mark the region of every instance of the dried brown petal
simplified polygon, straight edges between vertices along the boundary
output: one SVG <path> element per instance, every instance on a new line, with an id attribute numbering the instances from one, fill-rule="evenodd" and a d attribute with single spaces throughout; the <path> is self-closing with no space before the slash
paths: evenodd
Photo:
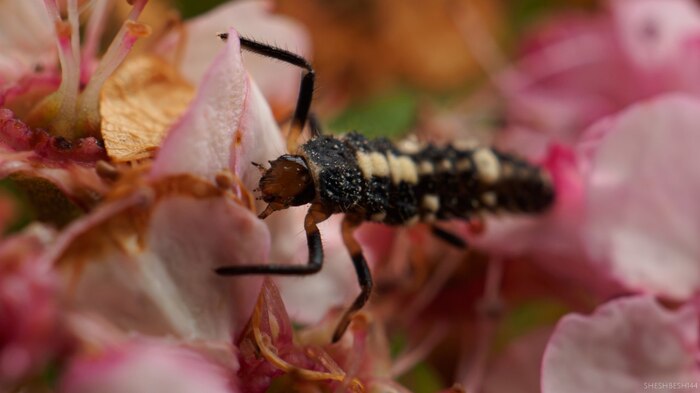
<path id="1" fill-rule="evenodd" d="M 100 107 L 102 135 L 109 157 L 116 162 L 132 161 L 151 157 L 157 149 L 166 133 L 185 110 L 195 93 L 194 87 L 184 80 L 171 65 L 154 56 L 142 56 L 126 62 L 104 85 L 100 100 Z"/>

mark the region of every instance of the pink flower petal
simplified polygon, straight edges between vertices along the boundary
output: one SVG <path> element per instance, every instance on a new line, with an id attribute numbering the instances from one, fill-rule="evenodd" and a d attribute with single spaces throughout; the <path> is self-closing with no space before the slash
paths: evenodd
<path id="1" fill-rule="evenodd" d="M 696 164 L 697 148 L 700 144 L 700 134 L 697 127 L 700 122 L 700 100 L 685 96 L 672 95 L 662 97 L 633 107 L 601 126 L 608 127 L 604 134 L 595 126 L 592 131 L 600 141 L 594 153 L 588 152 L 592 157 L 590 173 L 587 177 L 587 246 L 593 258 L 606 262 L 614 274 L 630 288 L 668 296 L 677 299 L 686 299 L 700 288 L 700 244 L 695 236 L 700 230 L 700 206 L 697 202 L 700 191 L 700 168 Z"/>
<path id="2" fill-rule="evenodd" d="M 212 181 L 221 170 L 231 169 L 244 183 L 251 190 L 256 188 L 260 174 L 250 161 L 263 163 L 276 158 L 285 152 L 281 134 L 266 102 L 253 82 L 248 76 L 241 62 L 240 45 L 235 31 L 230 29 L 227 44 L 219 43 L 223 48 L 202 80 L 197 96 L 186 113 L 169 133 L 164 142 L 152 169 L 152 176 L 157 177 L 170 174 L 190 173 L 204 177 Z"/>
<path id="3" fill-rule="evenodd" d="M 172 197 L 160 203 L 152 213 L 148 236 L 151 255 L 166 263 L 161 266 L 146 267 L 145 275 L 160 283 L 152 294 L 166 310 L 172 310 L 171 320 L 178 323 L 180 332 L 186 336 L 216 337 L 224 340 L 235 335 L 244 325 L 253 309 L 256 296 L 262 283 L 261 276 L 222 277 L 213 273 L 214 268 L 222 265 L 267 264 L 270 240 L 266 226 L 254 214 L 237 204 L 223 198 L 207 201 L 197 201 L 184 197 Z"/>
<path id="4" fill-rule="evenodd" d="M 216 175 L 219 171 L 233 166 L 232 150 L 237 133 L 240 137 L 241 116 L 245 109 L 244 104 L 249 93 L 250 85 L 247 75 L 241 63 L 240 48 L 235 32 L 231 31 L 231 36 L 212 64 L 201 84 L 197 95 L 187 111 L 166 137 L 153 166 L 151 174 L 155 178 L 170 175 L 189 173 L 201 176 L 213 182 Z"/>
<path id="5" fill-rule="evenodd" d="M 501 86 L 508 93 L 509 99 L 508 109 L 510 118 L 516 123 L 557 137 L 564 140 L 573 140 L 584 127 L 601 117 L 616 111 L 619 106 L 628 102 L 636 90 L 629 85 L 629 71 L 618 48 L 612 24 L 605 17 L 562 16 L 543 26 L 524 42 L 524 54 L 513 67 L 501 76 Z"/>
<path id="6" fill-rule="evenodd" d="M 692 0 L 611 0 L 608 14 L 580 17 L 561 16 L 542 28 L 524 43 L 525 54 L 516 65 L 501 77 L 502 88 L 510 95 L 509 112 L 512 120 L 564 140 L 575 141 L 579 134 L 589 125 L 605 116 L 613 114 L 629 105 L 665 92 L 677 91 L 698 94 L 700 90 L 700 76 L 696 71 L 700 65 L 700 8 Z"/>
<path id="7" fill-rule="evenodd" d="M 0 54 L 0 90 L 3 90 L 6 84 L 16 82 L 23 76 L 31 74 L 37 67 L 52 67 L 56 57 L 56 50 L 54 40 L 54 25 L 47 14 L 43 0 L 28 0 L 24 1 L 6 1 L 0 2 L 0 48 L 4 48 Z"/>
<path id="8" fill-rule="evenodd" d="M 627 55 L 636 66 L 644 70 L 652 70 L 671 65 L 671 62 L 680 61 L 687 40 L 693 37 L 700 37 L 700 10 L 695 2 L 691 0 L 616 0 L 610 2 L 622 47 Z"/>
<path id="9" fill-rule="evenodd" d="M 190 197 L 170 196 L 151 204 L 146 195 L 135 195 L 102 207 L 89 216 L 72 224 L 61 237 L 55 258 L 63 264 L 85 264 L 74 283 L 70 300 L 81 310 L 100 314 L 126 331 L 134 330 L 152 334 L 174 334 L 182 338 L 228 342 L 249 317 L 261 283 L 260 278 L 250 277 L 228 278 L 217 276 L 213 268 L 226 264 L 266 264 L 270 238 L 266 227 L 254 214 L 227 198 L 194 199 Z M 144 209 L 150 210 L 150 220 L 146 223 L 145 244 L 137 246 L 137 231 L 114 238 L 109 237 L 110 228 L 128 216 L 144 214 Z M 89 241 L 94 249 L 85 256 L 75 250 L 75 246 Z M 98 233 L 104 233 L 105 238 L 91 237 Z M 86 262 L 79 258 L 89 258 Z"/>
<path id="10" fill-rule="evenodd" d="M 226 44 L 216 41 L 223 49 L 202 80 L 197 96 L 179 123 L 175 125 L 166 138 L 152 170 L 152 177 L 181 173 L 194 173 L 213 181 L 219 171 L 229 169 L 240 178 L 248 190 L 257 189 L 260 173 L 251 162 L 263 163 L 277 158 L 286 152 L 281 133 L 264 98 L 255 84 L 247 75 L 241 62 L 240 47 L 236 32 L 231 30 Z M 296 261 L 300 243 L 305 245 L 305 239 L 289 228 L 303 228 L 303 217 L 293 211 L 301 208 L 278 212 L 265 221 L 270 229 L 272 237 L 275 241 L 270 256 L 273 263 L 288 263 Z M 265 204 L 258 204 L 258 209 L 262 210 Z"/>
<path id="11" fill-rule="evenodd" d="M 117 348 L 108 349 L 101 353 L 85 355 L 72 360 L 60 382 L 59 393 L 118 393 L 122 392 L 137 393 L 163 392 L 176 393 L 197 393 L 201 392 L 220 393 L 233 393 L 239 391 L 231 381 L 231 375 L 236 370 L 226 370 L 208 361 L 196 352 L 154 340 L 134 340 Z"/>
<path id="12" fill-rule="evenodd" d="M 173 34 L 163 42 L 161 50 L 165 52 L 171 52 L 176 50 L 177 45 L 184 45 L 181 61 L 181 71 L 193 84 L 198 84 L 221 45 L 216 35 L 226 31 L 233 27 L 243 36 L 280 47 L 306 57 L 310 52 L 310 39 L 300 24 L 286 17 L 271 13 L 272 1 L 246 0 L 226 3 L 198 17 L 188 21 L 185 26 L 186 34 L 184 43 L 178 43 L 178 34 Z M 300 78 L 300 72 L 296 67 L 285 65 L 268 58 L 247 53 L 243 55 L 246 68 L 261 88 L 262 92 L 274 109 L 291 110 L 296 100 Z"/>
<path id="13" fill-rule="evenodd" d="M 674 311 L 666 310 L 650 297 L 632 297 L 615 300 L 598 308 L 591 316 L 567 315 L 560 321 L 545 350 L 542 368 L 542 393 L 580 393 L 598 392 L 635 393 L 650 389 L 644 384 L 679 383 L 691 388 L 663 389 L 655 391 L 695 391 L 700 381 L 700 369 L 697 362 L 698 355 L 698 315 L 696 310 L 690 306 Z"/>

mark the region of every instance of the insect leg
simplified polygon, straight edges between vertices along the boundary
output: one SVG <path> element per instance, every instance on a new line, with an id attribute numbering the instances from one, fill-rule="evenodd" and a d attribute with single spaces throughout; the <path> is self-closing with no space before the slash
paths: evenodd
<path id="1" fill-rule="evenodd" d="M 321 124 L 317 116 L 312 112 L 310 112 L 308 117 L 309 127 L 311 134 L 312 138 L 320 137 L 323 133 Z"/>
<path id="2" fill-rule="evenodd" d="M 219 267 L 215 269 L 216 273 L 223 276 L 235 275 L 258 274 L 289 275 L 307 275 L 315 273 L 321 269 L 323 262 L 323 251 L 320 233 L 317 224 L 329 217 L 327 213 L 317 210 L 311 207 L 305 218 L 305 231 L 307 236 L 308 256 L 308 262 L 304 265 L 235 265 Z"/>
<path id="3" fill-rule="evenodd" d="M 459 236 L 452 233 L 437 226 L 433 225 L 431 228 L 433 235 L 439 238 L 449 244 L 457 248 L 463 249 L 467 249 L 467 243 L 464 239 Z"/>
<path id="4" fill-rule="evenodd" d="M 361 290 L 361 292 L 355 300 L 348 310 L 346 310 L 337 326 L 333 335 L 332 341 L 337 342 L 343 335 L 350 323 L 353 316 L 358 311 L 365 305 L 369 298 L 372 290 L 373 284 L 371 273 L 368 267 L 360 246 L 353 234 L 354 231 L 361 222 L 345 215 L 342 225 L 342 233 L 344 242 L 352 258 Z"/>
<path id="5" fill-rule="evenodd" d="M 303 57 L 289 51 L 242 37 L 239 36 L 241 48 L 263 56 L 279 60 L 298 67 L 302 68 L 304 72 L 301 82 L 295 110 L 291 122 L 290 129 L 287 140 L 287 147 L 289 152 L 295 152 L 298 145 L 299 138 L 305 126 L 312 100 L 315 80 L 315 72 L 310 63 Z M 228 36 L 227 32 L 219 35 L 221 39 L 226 40 Z"/>

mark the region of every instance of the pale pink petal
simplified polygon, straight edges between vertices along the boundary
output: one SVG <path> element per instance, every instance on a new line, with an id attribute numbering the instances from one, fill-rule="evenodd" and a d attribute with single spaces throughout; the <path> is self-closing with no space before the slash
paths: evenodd
<path id="1" fill-rule="evenodd" d="M 279 128 L 266 101 L 254 81 L 248 78 L 250 87 L 244 104 L 245 110 L 241 115 L 240 126 L 233 148 L 231 160 L 231 170 L 238 175 L 246 186 L 251 190 L 257 187 L 261 172 L 251 162 L 265 163 L 269 160 L 273 160 L 286 153 L 286 148 Z"/>
<path id="2" fill-rule="evenodd" d="M 196 352 L 155 340 L 136 339 L 119 347 L 107 349 L 99 353 L 87 354 L 73 359 L 62 377 L 58 391 L 62 393 L 144 393 L 157 392 L 180 393 L 234 393 L 239 391 L 232 380 L 235 370 L 226 370 L 210 362 Z"/>
<path id="3" fill-rule="evenodd" d="M 255 84 L 247 75 L 241 63 L 240 49 L 236 31 L 231 30 L 226 44 L 217 41 L 221 52 L 201 82 L 197 96 L 184 116 L 169 133 L 154 164 L 152 176 L 156 177 L 168 174 L 194 173 L 213 181 L 219 171 L 229 169 L 242 180 L 248 190 L 257 189 L 260 173 L 251 162 L 263 163 L 275 159 L 286 152 L 281 133 L 264 98 Z M 290 210 L 276 213 L 266 220 L 275 241 L 271 256 L 273 263 L 288 263 L 295 259 L 299 243 L 306 243 L 291 228 L 303 228 L 303 217 Z M 258 210 L 264 209 L 264 204 L 258 204 Z"/>
<path id="4" fill-rule="evenodd" d="M 684 47 L 689 39 L 700 37 L 700 10 L 695 2 L 691 0 L 612 0 L 610 3 L 622 49 L 633 63 L 641 69 L 650 71 L 671 65 L 675 62 L 682 60 Z"/>
<path id="5" fill-rule="evenodd" d="M 700 288 L 700 244 L 696 236 L 700 231 L 700 206 L 697 202 L 700 192 L 700 167 L 696 164 L 697 148 L 700 144 L 700 133 L 697 126 L 700 122 L 700 100 L 686 96 L 671 95 L 634 106 L 614 119 L 604 122 L 602 127 L 608 127 L 605 134 L 596 126 L 591 131 L 599 141 L 596 149 L 589 147 L 583 154 L 591 159 L 586 187 L 587 211 L 586 244 L 593 258 L 605 262 L 616 276 L 630 288 L 680 299 L 688 298 Z"/>
<path id="6" fill-rule="evenodd" d="M 223 265 L 259 265 L 268 263 L 270 240 L 265 224 L 252 213 L 236 203 L 222 198 L 204 201 L 197 201 L 184 197 L 172 197 L 160 203 L 153 212 L 149 228 L 148 239 L 151 255 L 147 257 L 155 262 L 162 261 L 162 265 L 144 265 L 144 274 L 151 281 L 160 283 L 154 288 L 149 288 L 153 297 L 171 314 L 170 318 L 184 337 L 200 335 L 204 337 L 226 339 L 233 336 L 242 329 L 252 310 L 262 282 L 261 276 L 222 277 L 213 273 L 214 268 Z"/>
<path id="7" fill-rule="evenodd" d="M 113 240 L 108 238 L 108 244 L 91 244 L 98 250 L 80 271 L 69 299 L 78 309 L 102 315 L 126 331 L 133 330 L 151 334 L 173 334 L 183 338 L 227 342 L 242 326 L 249 316 L 262 281 L 254 277 L 227 278 L 215 275 L 214 268 L 228 264 L 266 264 L 269 239 L 267 228 L 255 215 L 227 198 L 196 199 L 189 197 L 170 196 L 151 205 L 147 195 L 137 194 L 100 208 L 90 216 L 71 225 L 60 239 L 61 248 L 55 258 L 62 263 L 82 263 L 64 251 L 70 246 L 74 247 L 95 231 L 108 231 L 110 219 L 143 213 L 143 209 L 150 209 L 150 220 L 146 223 L 145 244 L 139 246 L 136 232 Z M 116 249 L 109 247 L 118 241 Z"/>
<path id="8" fill-rule="evenodd" d="M 698 315 L 695 307 L 687 306 L 675 311 L 666 310 L 652 298 L 639 296 L 614 300 L 600 307 L 590 316 L 572 314 L 564 317 L 559 323 L 546 348 L 542 365 L 542 393 L 580 393 L 599 392 L 636 393 L 651 389 L 647 384 L 678 383 L 676 388 L 652 389 L 656 391 L 672 392 L 694 392 L 700 382 L 700 369 L 698 365 Z"/>
<path id="9" fill-rule="evenodd" d="M 220 45 L 217 35 L 234 27 L 242 36 L 283 48 L 303 56 L 308 56 L 310 52 L 310 39 L 301 25 L 289 18 L 271 13 L 272 2 L 264 0 L 245 0 L 226 3 L 204 14 L 186 22 L 184 42 L 178 43 L 178 34 L 174 33 L 163 42 L 161 50 L 165 52 L 175 51 L 178 45 L 184 45 L 181 61 L 181 72 L 195 84 L 199 84 L 213 57 L 219 51 Z M 280 63 L 271 59 L 247 53 L 243 55 L 246 68 L 261 88 L 263 93 L 273 107 L 290 110 L 296 101 L 301 72 L 298 68 Z"/>
<path id="10" fill-rule="evenodd" d="M 204 77 L 197 94 L 187 111 L 175 126 L 171 129 L 163 142 L 150 174 L 155 178 L 170 175 L 189 173 L 206 178 L 213 182 L 217 172 L 234 166 L 232 154 L 236 137 L 243 137 L 240 129 L 241 117 L 245 109 L 244 105 L 250 89 L 250 83 L 241 61 L 240 47 L 235 32 L 231 31 L 231 36 L 226 44 L 221 43 L 221 50 Z"/>
<path id="11" fill-rule="evenodd" d="M 240 178 L 249 189 L 255 188 L 260 175 L 258 170 L 252 165 L 251 161 L 263 163 L 285 153 L 285 149 L 280 132 L 266 102 L 253 82 L 247 75 L 241 61 L 240 45 L 235 31 L 231 30 L 226 44 L 219 42 L 221 51 L 202 80 L 196 97 L 180 121 L 171 129 L 162 146 L 152 170 L 152 176 L 157 177 L 170 174 L 191 173 L 213 180 L 221 170 L 230 169 Z"/>
<path id="12" fill-rule="evenodd" d="M 0 1 L 0 47 L 2 51 L 0 55 L 0 91 L 9 83 L 14 82 L 23 76 L 31 73 L 38 67 L 52 67 L 56 57 L 56 50 L 54 40 L 54 25 L 49 18 L 42 0 L 27 0 L 23 1 Z"/>

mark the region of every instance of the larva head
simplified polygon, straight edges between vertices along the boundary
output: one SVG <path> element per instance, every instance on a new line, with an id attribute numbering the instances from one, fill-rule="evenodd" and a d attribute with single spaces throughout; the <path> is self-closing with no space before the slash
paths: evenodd
<path id="1" fill-rule="evenodd" d="M 262 194 L 262 199 L 270 205 L 266 211 L 272 209 L 272 211 L 286 208 L 292 206 L 297 206 L 309 203 L 315 198 L 316 193 L 313 178 L 306 162 L 302 157 L 294 155 L 284 155 L 273 161 L 270 161 L 270 168 L 264 171 L 259 183 L 259 188 Z"/>

